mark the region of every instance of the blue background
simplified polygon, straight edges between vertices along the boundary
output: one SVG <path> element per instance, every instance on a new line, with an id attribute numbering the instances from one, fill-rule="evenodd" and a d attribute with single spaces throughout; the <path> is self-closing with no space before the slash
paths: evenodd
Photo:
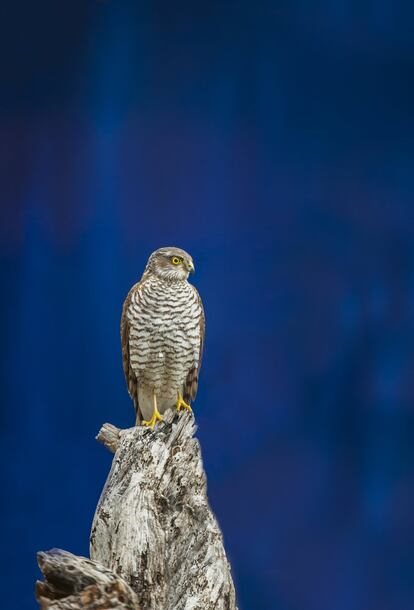
<path id="1" fill-rule="evenodd" d="M 223 530 L 242 610 L 409 610 L 414 608 L 414 374 L 414 147 L 414 61 L 413 10 L 391 0 L 227 2 L 105 1 L 73 0 L 69 2 L 3 2 L 1 8 L 1 60 L 0 137 L 2 218 L 0 232 L 2 362 L 0 435 L 2 476 L 2 607 L 23 610 L 36 607 L 32 592 L 38 573 L 34 552 L 56 546 L 86 555 L 94 510 L 112 458 L 93 438 L 104 421 L 127 428 L 135 419 L 123 379 L 119 339 L 119 320 L 124 296 L 141 274 L 149 253 L 160 246 L 177 245 L 193 253 L 197 271 L 195 281 L 206 305 L 207 335 L 196 413 L 209 483 L 209 497 Z"/>

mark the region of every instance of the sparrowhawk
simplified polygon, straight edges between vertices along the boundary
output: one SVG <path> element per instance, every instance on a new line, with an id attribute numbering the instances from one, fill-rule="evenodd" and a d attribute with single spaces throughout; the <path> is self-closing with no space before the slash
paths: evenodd
<path id="1" fill-rule="evenodd" d="M 129 393 L 134 403 L 136 414 L 136 422 L 153 427 L 162 418 L 162 414 L 169 408 L 188 409 L 197 392 L 205 329 L 204 311 L 200 297 L 195 287 L 187 281 L 190 272 L 195 272 L 192 257 L 184 250 L 174 247 L 164 247 L 153 252 L 149 258 L 141 280 L 132 287 L 124 302 L 121 321 L 121 334 L 123 366 Z"/>

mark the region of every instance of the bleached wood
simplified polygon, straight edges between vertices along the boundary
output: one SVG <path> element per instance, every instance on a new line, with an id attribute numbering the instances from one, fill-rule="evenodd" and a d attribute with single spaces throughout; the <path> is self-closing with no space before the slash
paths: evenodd
<path id="1" fill-rule="evenodd" d="M 111 424 L 106 423 L 102 427 L 96 438 L 100 442 L 106 446 L 110 451 L 114 453 L 118 447 L 120 439 L 120 435 L 121 431 L 117 428 Z"/>
<path id="2" fill-rule="evenodd" d="M 137 597 L 128 584 L 120 577 L 98 563 L 85 558 L 76 556 L 66 551 L 58 549 L 53 549 L 47 552 L 38 552 L 37 557 L 39 566 L 45 578 L 45 582 L 36 582 L 36 596 L 42 610 L 106 610 L 110 608 L 118 610 L 140 610 Z"/>
<path id="3" fill-rule="evenodd" d="M 236 610 L 235 594 L 229 564 L 224 549 L 221 531 L 209 506 L 206 491 L 206 480 L 198 441 L 194 438 L 195 426 L 193 415 L 184 411 L 177 419 L 173 411 L 165 413 L 165 421 L 152 430 L 141 426 L 121 431 L 106 423 L 97 438 L 115 454 L 110 472 L 97 507 L 91 533 L 90 556 L 95 560 L 123 577 L 136 593 L 142 610 Z"/>

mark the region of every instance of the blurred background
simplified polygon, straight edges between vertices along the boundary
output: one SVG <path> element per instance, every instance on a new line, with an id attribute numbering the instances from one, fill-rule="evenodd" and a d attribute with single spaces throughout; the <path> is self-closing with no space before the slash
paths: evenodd
<path id="1" fill-rule="evenodd" d="M 123 378 L 118 330 L 122 303 L 131 285 L 140 277 L 149 254 L 159 246 L 178 245 L 193 254 L 197 272 L 194 280 L 206 305 L 207 333 L 200 388 L 195 408 L 209 485 L 209 498 L 223 530 L 241 610 L 409 610 L 414 608 L 414 241 L 414 119 L 414 7 L 389 0 L 348 0 L 233 2 L 74 0 L 70 2 L 5 2 L 1 4 L 0 189 L 1 351 L 2 551 L 2 607 L 14 610 L 35 609 L 36 551 L 57 547 L 87 555 L 89 532 L 96 504 L 110 467 L 111 455 L 93 440 L 103 421 L 127 428 L 135 419 Z"/>

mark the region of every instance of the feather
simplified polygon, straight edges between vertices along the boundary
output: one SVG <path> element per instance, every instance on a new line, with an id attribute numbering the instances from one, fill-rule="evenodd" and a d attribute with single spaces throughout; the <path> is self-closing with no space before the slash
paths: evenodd
<path id="1" fill-rule="evenodd" d="M 136 283 L 130 290 L 124 302 L 122 312 L 120 329 L 121 334 L 122 357 L 124 374 L 129 394 L 133 400 L 138 424 L 142 420 L 138 399 L 138 380 L 136 375 L 131 366 L 130 357 L 129 341 L 130 333 L 130 325 L 127 317 L 127 313 L 133 295 L 140 285 L 142 281 Z"/>
<path id="2" fill-rule="evenodd" d="M 198 389 L 199 372 L 201 367 L 203 350 L 205 331 L 205 316 L 202 301 L 196 288 L 192 286 L 197 296 L 199 306 L 200 306 L 201 313 L 199 321 L 200 337 L 199 353 L 198 362 L 198 366 L 191 368 L 186 379 L 183 390 L 183 395 L 184 401 L 188 403 L 188 404 L 195 399 Z"/>

